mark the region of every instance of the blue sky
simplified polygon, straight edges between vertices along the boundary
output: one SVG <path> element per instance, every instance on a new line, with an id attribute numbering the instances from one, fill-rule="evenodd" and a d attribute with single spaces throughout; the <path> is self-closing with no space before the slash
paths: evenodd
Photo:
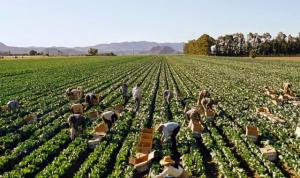
<path id="1" fill-rule="evenodd" d="M 300 30 L 300 0 L 240 0 L 0 0 L 0 42 L 13 46 L 82 46 L 113 42 L 128 41 L 138 41 L 142 40 L 162 42 L 184 42 L 191 39 L 199 37 L 201 34 L 206 33 L 214 37 L 224 34 L 238 32 L 247 33 L 251 31 L 260 33 L 268 31 L 275 36 L 280 30 L 288 34 L 297 35 Z"/>

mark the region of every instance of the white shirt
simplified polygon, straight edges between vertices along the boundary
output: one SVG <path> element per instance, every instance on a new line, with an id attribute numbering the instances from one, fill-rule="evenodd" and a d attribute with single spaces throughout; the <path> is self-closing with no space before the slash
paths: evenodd
<path id="1" fill-rule="evenodd" d="M 140 88 L 136 86 L 136 87 L 133 88 L 132 91 L 133 98 L 141 98 L 141 92 Z"/>
<path id="2" fill-rule="evenodd" d="M 102 115 L 102 117 L 103 117 L 108 120 L 111 120 L 113 114 L 116 114 L 112 111 L 106 111 L 108 112 L 104 112 Z"/>
<path id="3" fill-rule="evenodd" d="M 178 169 L 172 166 L 165 166 L 164 171 L 158 175 L 153 178 L 162 178 L 167 176 L 176 177 L 174 178 L 181 176 L 181 175 L 183 172 L 184 171 L 182 167 L 180 166 L 178 166 Z"/>
<path id="4" fill-rule="evenodd" d="M 176 129 L 179 125 L 179 124 L 175 122 L 170 122 L 163 124 L 164 126 L 163 130 L 162 130 L 164 142 L 169 140 L 169 138 L 173 132 L 175 128 Z"/>

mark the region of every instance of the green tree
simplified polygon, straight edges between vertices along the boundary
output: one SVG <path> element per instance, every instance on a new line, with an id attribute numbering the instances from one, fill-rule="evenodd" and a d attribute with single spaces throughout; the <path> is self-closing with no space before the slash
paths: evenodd
<path id="1" fill-rule="evenodd" d="M 29 53 L 29 55 L 34 56 L 38 54 L 37 51 L 33 50 L 30 50 Z"/>
<path id="2" fill-rule="evenodd" d="M 96 56 L 98 53 L 98 49 L 92 48 L 91 47 L 88 51 L 88 55 L 92 56 Z"/>

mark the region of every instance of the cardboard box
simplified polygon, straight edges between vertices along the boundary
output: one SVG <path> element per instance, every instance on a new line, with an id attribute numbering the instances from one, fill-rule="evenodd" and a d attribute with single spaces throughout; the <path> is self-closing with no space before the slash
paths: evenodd
<path id="1" fill-rule="evenodd" d="M 246 135 L 247 137 L 255 142 L 258 140 L 259 130 L 256 126 L 247 126 L 246 129 Z"/>
<path id="2" fill-rule="evenodd" d="M 140 135 L 140 140 L 147 139 L 151 139 L 152 141 L 153 137 L 153 134 L 151 133 L 143 133 L 143 131 Z"/>
<path id="3" fill-rule="evenodd" d="M 98 118 L 98 111 L 91 111 L 90 113 L 89 111 L 88 117 L 94 119 Z"/>
<path id="4" fill-rule="evenodd" d="M 133 157 L 129 158 L 129 163 L 133 165 L 134 165 L 134 167 L 137 171 L 138 172 L 143 172 L 149 169 L 150 164 L 151 160 L 155 157 L 155 151 L 152 152 L 148 154 L 140 154 L 135 158 Z"/>
<path id="5" fill-rule="evenodd" d="M 263 148 L 260 148 L 260 150 L 263 155 L 263 156 L 267 157 L 270 161 L 275 161 L 277 158 L 277 153 L 275 149 L 276 148 L 271 147 L 273 146 L 268 145 Z"/>
<path id="6" fill-rule="evenodd" d="M 259 107 L 261 108 L 256 108 L 256 111 L 260 113 L 270 113 L 268 108 L 266 107 Z"/>
<path id="7" fill-rule="evenodd" d="M 94 130 L 94 134 L 101 136 L 105 136 L 108 130 L 109 130 L 107 124 L 103 123 L 99 124 Z"/>
<path id="8" fill-rule="evenodd" d="M 24 119 L 27 123 L 31 123 L 35 120 L 37 119 L 37 115 L 34 113 L 33 113 L 26 115 L 24 118 Z"/>
<path id="9" fill-rule="evenodd" d="M 153 128 L 144 128 L 140 131 L 143 133 L 148 133 L 153 134 Z"/>

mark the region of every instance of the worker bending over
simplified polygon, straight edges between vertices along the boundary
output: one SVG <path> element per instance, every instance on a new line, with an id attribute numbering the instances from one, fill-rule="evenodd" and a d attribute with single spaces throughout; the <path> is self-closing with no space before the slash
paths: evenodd
<path id="1" fill-rule="evenodd" d="M 165 167 L 164 168 L 163 172 L 153 178 L 163 178 L 167 177 L 182 178 L 187 178 L 189 177 L 187 173 L 183 168 L 182 166 L 177 163 L 173 160 L 172 160 L 170 156 L 165 156 L 160 162 L 161 165 Z"/>
<path id="2" fill-rule="evenodd" d="M 18 110 L 19 108 L 20 110 L 20 105 L 18 101 L 14 100 L 12 100 L 7 103 L 7 108 L 9 112 L 14 112 Z"/>
<path id="3" fill-rule="evenodd" d="M 201 117 L 197 109 L 195 108 L 193 108 L 189 110 L 185 113 L 186 118 L 188 122 L 193 119 L 194 120 L 198 120 L 202 122 L 201 119 Z"/>
<path id="4" fill-rule="evenodd" d="M 101 117 L 106 124 L 107 124 L 109 129 L 110 129 L 112 125 L 118 118 L 118 113 L 117 113 L 113 111 L 107 111 L 103 113 L 102 113 Z"/>
<path id="5" fill-rule="evenodd" d="M 157 129 L 159 133 L 162 133 L 161 142 L 162 143 L 166 143 L 171 137 L 171 143 L 172 143 L 171 147 L 172 149 L 176 149 L 176 137 L 180 129 L 180 125 L 178 123 L 174 122 L 166 122 L 168 123 L 160 124 L 158 128 L 159 129 Z"/>
<path id="6" fill-rule="evenodd" d="M 165 90 L 163 94 L 164 101 L 166 101 L 169 105 L 174 96 L 173 92 L 169 90 Z"/>
<path id="7" fill-rule="evenodd" d="M 71 112 L 74 114 L 83 114 L 84 110 L 84 105 L 79 103 L 77 104 L 73 104 L 71 107 Z"/>
<path id="8" fill-rule="evenodd" d="M 211 96 L 209 91 L 207 90 L 201 90 L 199 93 L 198 102 L 197 100 L 197 105 L 200 106 L 201 104 L 201 100 L 205 98 L 210 98 L 210 96 Z"/>
<path id="9" fill-rule="evenodd" d="M 97 97 L 96 94 L 92 93 L 87 93 L 89 94 L 85 95 L 85 102 L 90 106 L 96 105 L 100 102 L 99 101 Z"/>
<path id="10" fill-rule="evenodd" d="M 79 88 L 76 89 L 72 88 L 68 88 L 66 91 L 66 96 L 69 97 L 83 98 L 84 94 L 83 90 Z"/>
<path id="11" fill-rule="evenodd" d="M 73 114 L 68 118 L 68 122 L 70 126 L 70 137 L 73 141 L 77 135 L 78 136 L 80 132 L 82 132 L 85 127 L 85 119 L 86 121 L 85 117 L 79 114 Z"/>

